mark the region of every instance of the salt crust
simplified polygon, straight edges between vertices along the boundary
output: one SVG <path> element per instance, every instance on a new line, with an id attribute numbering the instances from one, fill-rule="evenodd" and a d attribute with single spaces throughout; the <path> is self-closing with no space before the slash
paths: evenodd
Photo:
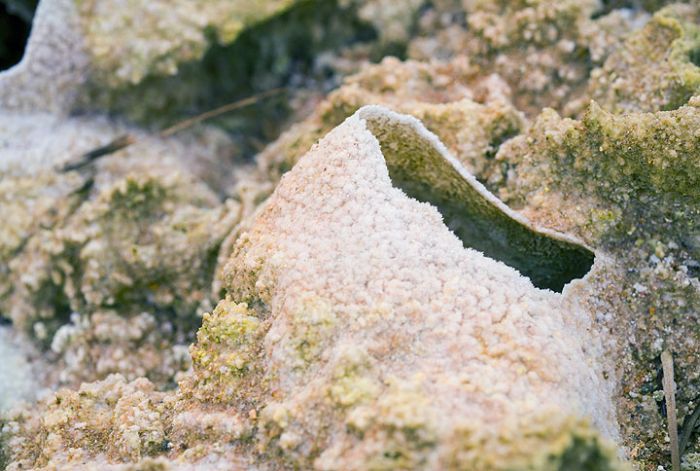
<path id="1" fill-rule="evenodd" d="M 553 427 L 562 416 L 586 417 L 607 439 L 619 437 L 611 398 L 613 381 L 602 376 L 604 358 L 588 313 L 578 300 L 579 287 L 585 280 L 569 284 L 562 294 L 536 288 L 515 270 L 463 245 L 444 224 L 436 207 L 413 200 L 392 184 L 382 149 L 399 143 L 384 135 L 381 145 L 376 136 L 396 121 L 433 144 L 456 168 L 460 165 L 418 120 L 376 106 L 364 107 L 326 136 L 284 177 L 247 232 L 241 235 L 226 271 L 233 300 L 263 302 L 273 323 L 265 340 L 269 375 L 279 379 L 276 396 L 286 410 L 315 410 L 319 387 L 347 360 L 348 351 L 370 356 L 369 380 L 391 397 L 391 384 L 411 384 L 410 389 L 429 399 L 420 412 L 438 436 L 437 456 L 447 452 L 444 438 L 474 423 L 481 434 L 504 437 L 515 428 L 526 429 L 545 415 Z M 323 335 L 320 355 L 304 369 L 290 357 L 290 344 L 295 341 L 295 318 L 322 302 L 333 311 L 332 330 Z M 296 436 L 331 427 L 332 444 L 315 464 L 330 460 L 336 467 L 347 453 L 357 455 L 368 443 L 369 430 L 360 449 L 341 424 L 326 423 L 315 414 L 316 422 L 299 418 L 301 430 L 286 432 Z M 475 180 L 485 199 L 500 206 Z"/>

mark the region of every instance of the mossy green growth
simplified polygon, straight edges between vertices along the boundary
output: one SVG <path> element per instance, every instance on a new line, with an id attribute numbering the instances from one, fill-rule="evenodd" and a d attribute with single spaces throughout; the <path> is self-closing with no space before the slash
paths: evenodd
<path id="1" fill-rule="evenodd" d="M 382 445 L 378 451 L 366 458 L 366 468 L 374 470 L 411 469 L 419 469 L 427 466 L 428 451 L 436 447 L 438 439 L 436 429 L 439 416 L 431 415 L 430 399 L 420 388 L 408 381 L 392 380 L 387 391 L 379 397 L 375 405 L 375 413 L 372 420 L 374 424 L 368 433 L 376 434 L 376 438 L 380 440 Z"/>
<path id="2" fill-rule="evenodd" d="M 217 199 L 207 190 L 180 176 L 127 176 L 102 193 L 96 200 L 85 203 L 71 222 L 72 231 L 66 231 L 67 239 L 80 245 L 76 272 L 81 273 L 80 286 L 81 302 L 87 305 L 124 307 L 135 304 L 147 304 L 171 308 L 182 315 L 193 312 L 204 297 L 204 292 L 213 273 L 214 258 L 218 245 L 225 235 L 216 229 L 217 221 L 222 215 Z M 184 283 L 190 283 L 189 289 L 178 292 L 172 290 L 173 284 Z M 196 278 L 196 288 L 191 285 L 193 271 L 204 276 Z"/>
<path id="3" fill-rule="evenodd" d="M 487 435 L 469 425 L 454 432 L 447 457 L 448 469 L 476 469 L 492 471 L 520 470 L 525 471 L 622 471 L 629 469 L 618 457 L 614 447 L 600 437 L 598 433 L 587 421 L 559 415 L 555 413 L 549 416 L 531 417 L 521 422 L 513 422 L 510 429 L 497 436 Z"/>
<path id="4" fill-rule="evenodd" d="M 612 471 L 622 468 L 615 458 L 610 449 L 602 445 L 597 437 L 584 436 L 572 434 L 570 438 L 570 445 L 559 455 L 550 456 L 548 464 L 551 470 L 564 471 Z"/>
<path id="5" fill-rule="evenodd" d="M 611 55 L 602 68 L 593 72 L 589 90 L 590 96 L 601 104 L 607 110 L 617 112 L 654 111 L 675 109 L 686 103 L 689 98 L 700 91 L 700 29 L 698 22 L 700 16 L 700 6 L 675 4 L 666 7 L 657 12 L 643 28 L 629 37 L 621 48 Z"/>
<path id="6" fill-rule="evenodd" d="M 336 322 L 336 316 L 330 303 L 316 297 L 304 299 L 293 313 L 290 320 L 291 324 L 291 336 L 287 345 L 293 350 L 293 356 L 298 362 L 298 366 L 302 367 L 315 359 L 321 354 L 329 335 L 333 333 L 333 328 Z"/>
<path id="7" fill-rule="evenodd" d="M 696 204 L 700 200 L 700 108 L 686 107 L 670 112 L 644 113 L 617 116 L 606 112 L 593 103 L 583 117 L 582 152 L 574 159 L 574 166 L 585 170 L 603 186 L 607 186 L 606 193 L 618 200 L 647 195 L 677 197 Z"/>
<path id="8" fill-rule="evenodd" d="M 133 214 L 136 210 L 141 214 L 146 214 L 156 211 L 168 195 L 170 188 L 153 179 L 140 179 L 127 177 L 114 187 L 107 197 L 109 201 L 110 211 L 105 216 L 110 215 L 114 210 L 121 216 Z"/>
<path id="9" fill-rule="evenodd" d="M 245 303 L 236 304 L 228 297 L 218 303 L 213 312 L 204 314 L 202 324 L 197 334 L 197 342 L 190 350 L 195 368 L 215 371 L 236 377 L 244 376 L 250 369 L 257 352 L 257 341 L 260 333 L 261 321 L 256 317 L 252 316 Z M 226 352 L 223 356 L 216 354 Z"/>
<path id="10" fill-rule="evenodd" d="M 381 389 L 376 379 L 367 373 L 371 370 L 371 360 L 367 352 L 356 348 L 351 348 L 342 354 L 334 369 L 331 382 L 328 388 L 328 394 L 332 402 L 338 406 L 344 408 L 359 405 L 377 397 Z"/>
<path id="11" fill-rule="evenodd" d="M 255 316 L 245 303 L 235 303 L 229 296 L 220 301 L 212 313 L 204 314 L 202 325 L 197 333 L 197 342 L 190 349 L 195 372 L 193 384 L 185 389 L 195 391 L 198 395 L 214 402 L 225 402 L 235 398 L 248 383 L 249 375 L 260 372 L 257 363 L 262 346 L 262 339 L 267 330 L 267 324 Z"/>
<path id="12" fill-rule="evenodd" d="M 71 366 L 62 368 L 63 381 L 70 383 L 101 378 L 112 372 L 121 372 L 128 376 L 129 360 L 154 349 L 145 339 L 158 344 L 157 350 L 163 354 L 175 343 L 189 343 L 199 323 L 197 312 L 209 306 L 210 288 L 220 244 L 238 218 L 236 210 L 222 203 L 204 184 L 175 171 L 160 173 L 152 169 L 99 180 L 85 190 L 83 179 L 71 173 L 55 179 L 37 178 L 33 185 L 25 178 L 8 176 L 1 186 L 9 202 L 0 201 L 11 213 L 20 211 L 11 201 L 14 190 L 29 195 L 33 220 L 22 218 L 18 233 L 5 237 L 10 255 L 0 271 L 0 308 L 12 321 L 15 327 L 28 333 L 44 348 L 52 348 L 61 358 L 70 359 Z M 174 352 L 173 362 L 140 361 L 142 372 L 157 381 L 171 381 L 174 371 L 169 365 L 180 364 Z M 105 335 L 126 319 L 123 327 L 130 326 L 130 335 Z M 87 350 L 91 353 L 74 355 L 76 349 Z M 120 359 L 114 351 L 130 353 Z"/>
<path id="13" fill-rule="evenodd" d="M 539 198 L 533 194 L 557 188 L 565 190 L 567 195 L 595 196 L 603 205 L 593 209 L 590 215 L 595 224 L 609 225 L 612 218 L 623 218 L 643 206 L 646 213 L 673 217 L 675 207 L 680 204 L 694 206 L 700 202 L 700 107 L 684 106 L 672 111 L 618 115 L 606 111 L 593 102 L 580 121 L 560 118 L 553 110 L 544 110 L 527 134 L 515 139 L 500 149 L 497 159 L 516 171 L 516 178 L 505 179 L 510 187 L 500 192 L 512 203 L 517 195 L 535 205 Z"/>

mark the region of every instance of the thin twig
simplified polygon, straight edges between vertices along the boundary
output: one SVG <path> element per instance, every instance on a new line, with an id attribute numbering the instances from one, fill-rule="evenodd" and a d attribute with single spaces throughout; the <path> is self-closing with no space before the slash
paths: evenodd
<path id="1" fill-rule="evenodd" d="M 87 165 L 101 157 L 111 154 L 132 144 L 137 141 L 132 136 L 127 134 L 118 137 L 107 144 L 98 148 L 92 150 L 82 155 L 80 159 L 76 161 L 66 163 L 61 169 L 61 171 L 66 172 L 79 169 Z"/>
<path id="2" fill-rule="evenodd" d="M 286 89 L 283 88 L 277 88 L 231 103 L 230 103 L 182 121 L 161 131 L 160 134 L 161 137 L 168 137 L 180 131 L 190 127 L 196 124 L 226 113 L 251 105 L 264 98 L 280 93 Z"/>
<path id="3" fill-rule="evenodd" d="M 663 387 L 666 403 L 668 432 L 670 440 L 672 464 L 672 471 L 680 471 L 680 452 L 678 436 L 674 383 L 673 359 L 670 351 L 666 350 L 661 353 L 661 358 L 663 373 Z"/>
<path id="4" fill-rule="evenodd" d="M 685 452 L 689 442 L 691 436 L 695 428 L 700 417 L 700 406 L 697 406 L 691 414 L 687 415 L 681 428 L 680 447 L 680 456 L 682 457 Z"/>
<path id="5" fill-rule="evenodd" d="M 227 113 L 253 104 L 263 99 L 283 92 L 286 88 L 276 88 L 230 103 L 179 122 L 161 131 L 158 135 L 163 138 L 169 137 L 194 125 Z M 129 134 L 125 134 L 114 139 L 107 144 L 81 155 L 78 159 L 69 162 L 59 169 L 64 172 L 81 169 L 100 158 L 114 153 L 138 142 L 136 138 Z"/>

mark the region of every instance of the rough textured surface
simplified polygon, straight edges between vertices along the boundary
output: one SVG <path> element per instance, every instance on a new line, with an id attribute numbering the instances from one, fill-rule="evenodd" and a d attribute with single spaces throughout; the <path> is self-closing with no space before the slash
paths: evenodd
<path id="1" fill-rule="evenodd" d="M 249 231 L 242 235 L 227 270 L 232 298 L 255 307 L 259 317 L 273 321 L 264 343 L 269 358 L 262 382 L 278 394 L 262 411 L 269 446 L 289 450 L 302 466 L 317 455 L 316 465 L 322 468 L 404 467 L 506 469 L 565 452 L 549 449 L 553 433 L 562 433 L 570 445 L 578 434 L 575 416 L 590 417 L 608 438 L 615 435 L 608 390 L 601 372 L 581 366 L 600 364 L 596 347 L 577 343 L 589 322 L 572 297 L 538 290 L 513 270 L 468 248 L 445 228 L 436 209 L 408 198 L 393 186 L 377 140 L 363 120 L 373 120 L 384 147 L 397 151 L 403 160 L 413 152 L 419 160 L 421 139 L 428 134 L 415 120 L 404 123 L 414 132 L 398 132 L 388 124 L 401 118 L 364 108 L 327 136 L 285 176 Z M 512 448 L 495 445 L 514 432 L 523 437 Z M 535 442 L 520 450 L 531 433 Z M 546 400 L 548 411 L 542 415 L 541 403 Z"/>
<path id="2" fill-rule="evenodd" d="M 644 27 L 629 37 L 620 48 L 613 52 L 601 68 L 593 72 L 590 84 L 590 96 L 602 106 L 612 111 L 623 112 L 666 110 L 674 109 L 686 103 L 691 96 L 698 93 L 700 86 L 700 72 L 697 66 L 700 59 L 700 30 L 698 26 L 699 5 L 673 4 L 656 13 Z"/>
<path id="3" fill-rule="evenodd" d="M 6 112 L 2 117 L 3 153 L 0 207 L 4 215 L 15 223 L 0 229 L 0 253 L 5 261 L 0 269 L 0 304 L 3 315 L 57 357 L 63 366 L 56 380 L 75 385 L 119 371 L 134 379 L 146 374 L 161 382 L 172 381 L 176 372 L 187 367 L 188 361 L 180 352 L 192 338 L 198 312 L 208 308 L 210 285 L 216 262 L 218 246 L 239 218 L 239 203 L 223 204 L 211 188 L 221 185 L 221 175 L 216 173 L 216 155 L 222 155 L 230 144 L 215 133 L 195 133 L 180 139 L 165 140 L 101 119 L 63 118 L 41 112 L 23 115 Z M 143 140 L 126 151 L 82 171 L 62 172 L 56 170 L 64 163 L 126 131 Z M 134 319 L 130 333 L 122 332 L 129 319 Z"/>
<path id="4" fill-rule="evenodd" d="M 177 374 L 190 365 L 185 346 L 192 340 L 203 311 L 210 309 L 218 294 L 212 287 L 216 264 L 223 258 L 218 249 L 241 218 L 250 212 L 270 186 L 264 181 L 241 182 L 248 171 L 239 159 L 239 140 L 211 127 L 202 127 L 168 139 L 102 112 L 106 104 L 131 96 L 128 86 L 139 87 L 141 99 L 163 89 L 152 82 L 154 75 L 177 72 L 175 64 L 197 61 L 212 45 L 206 31 L 209 26 L 217 28 L 219 44 L 230 43 L 250 25 L 261 22 L 288 8 L 294 2 L 204 2 L 200 5 L 144 2 L 119 3 L 60 0 L 45 0 L 38 10 L 26 55 L 19 65 L 0 74 L 0 208 L 10 223 L 0 228 L 0 307 L 3 317 L 42 348 L 51 362 L 60 366 L 50 372 L 51 384 L 79 385 L 81 381 L 100 379 L 118 371 L 131 380 L 146 375 L 159 387 L 172 387 Z M 78 171 L 63 172 L 60 167 L 124 134 L 137 143 Z M 110 98 L 104 103 L 94 96 L 100 86 Z M 133 37 L 136 17 L 144 27 Z M 80 115 L 89 100 L 92 113 Z M 120 47 L 128 35 L 130 47 Z"/>
<path id="5" fill-rule="evenodd" d="M 590 20 L 601 4 L 597 1 L 564 0 L 502 1 L 463 0 L 439 2 L 436 14 L 425 16 L 421 22 L 427 33 L 413 40 L 409 47 L 409 57 L 425 60 L 437 57 L 448 58 L 458 54 L 466 54 L 482 73 L 497 73 L 512 87 L 515 104 L 529 114 L 536 114 L 545 106 L 557 109 L 571 108 L 571 113 L 576 111 L 576 101 L 584 91 L 592 65 L 604 59 L 606 54 L 615 47 L 626 30 L 631 29 L 633 18 L 621 18 L 614 22 L 615 28 L 610 28 L 608 19 Z M 434 34 L 436 24 L 447 23 Z"/>
<path id="6" fill-rule="evenodd" d="M 685 105 L 674 111 L 613 115 L 593 104 L 580 121 L 563 119 L 551 111 L 543 113 L 527 134 L 514 139 L 500 149 L 496 159 L 506 164 L 503 172 L 490 177 L 491 187 L 500 187 L 499 196 L 541 224 L 579 235 L 593 247 L 608 254 L 616 262 L 590 281 L 594 289 L 591 296 L 600 325 L 618 339 L 619 368 L 622 376 L 618 414 L 632 456 L 652 469 L 653 463 L 668 461 L 663 445 L 666 434 L 660 399 L 661 384 L 657 373 L 661 351 L 666 347 L 674 353 L 679 414 L 681 422 L 697 407 L 698 381 L 696 360 L 698 353 L 697 315 L 700 310 L 700 285 L 698 281 L 700 218 L 698 203 L 698 107 Z"/>
<path id="7" fill-rule="evenodd" d="M 3 370 L 3 378 L 32 378 L 44 402 L 0 415 L 0 468 L 112 468 L 116 469 L 349 468 L 607 469 L 619 467 L 613 448 L 643 471 L 670 467 L 666 411 L 659 370 L 659 352 L 672 351 L 676 373 L 676 393 L 684 467 L 698 469 L 699 434 L 690 421 L 699 399 L 700 237 L 698 179 L 698 2 L 634 1 L 412 1 L 360 0 L 281 2 L 141 2 L 42 0 L 23 63 L 0 75 L 0 213 L 13 223 L 0 226 L 0 312 L 19 346 L 5 364 L 29 365 L 36 376 Z M 286 93 L 166 140 L 153 131 L 197 113 L 279 85 Z M 74 172 L 59 172 L 59 166 L 127 132 L 138 143 Z M 444 148 L 411 119 L 368 109 L 341 126 L 345 119 L 367 104 L 380 104 L 417 118 L 444 143 Z M 316 141 L 331 131 L 329 139 L 302 159 Z M 285 123 L 297 123 L 270 145 Z M 293 216 L 305 229 L 289 230 Z M 520 292 L 524 305 L 504 294 Z"/>
<path id="8" fill-rule="evenodd" d="M 78 386 L 82 381 L 103 378 L 111 372 L 123 372 L 130 380 L 146 375 L 161 386 L 172 385 L 176 374 L 190 365 L 185 349 L 193 337 L 199 314 L 211 306 L 210 289 L 220 243 L 238 220 L 240 205 L 236 202 L 223 203 L 217 193 L 232 184 L 231 172 L 222 172 L 222 163 L 233 147 L 229 138 L 213 129 L 197 130 L 169 140 L 103 116 L 67 117 L 84 85 L 89 68 L 74 3 L 55 0 L 41 3 L 24 62 L 0 75 L 0 194 L 0 209 L 7 222 L 0 231 L 0 309 L 19 334 L 33 339 L 50 363 L 58 366 L 47 373 L 46 385 L 67 384 Z M 125 133 L 139 142 L 124 151 L 78 171 L 62 172 L 61 166 Z"/>
<path id="9" fill-rule="evenodd" d="M 13 463 L 70 464 L 79 458 L 99 459 L 105 453 L 121 461 L 156 454 L 160 443 L 180 452 L 199 444 L 205 457 L 213 455 L 213 445 L 186 431 L 212 423 L 213 431 L 227 426 L 227 436 L 240 440 L 239 449 L 255 452 L 263 466 L 332 469 L 397 468 L 566 469 L 568 461 L 582 469 L 615 469 L 619 466 L 606 441 L 617 437 L 609 380 L 600 343 L 580 340 L 590 337 L 591 318 L 577 300 L 579 291 L 573 284 L 562 294 L 538 289 L 511 268 L 466 247 L 447 228 L 435 208 L 412 199 L 391 184 L 387 162 L 404 163 L 406 152 L 418 159 L 436 159 L 429 149 L 444 157 L 446 150 L 417 120 L 376 108 L 363 108 L 328 135 L 288 173 L 238 240 L 226 270 L 228 296 L 204 322 L 192 351 L 194 371 L 175 396 L 149 393 L 147 382 L 112 387 L 113 379 L 88 387 L 118 395 L 107 405 L 105 419 L 86 428 L 105 435 L 90 445 L 72 423 L 94 420 L 92 393 L 62 393 L 47 402 L 43 416 L 57 419 L 32 425 L 32 417 L 14 416 L 6 427 L 10 446 L 23 436 L 54 437 L 49 449 L 37 437 L 15 448 Z M 128 418 L 138 397 L 152 423 L 141 420 L 131 436 Z M 480 193 L 470 204 L 496 204 L 479 183 L 471 182 Z M 410 167 L 419 182 L 431 167 Z M 226 416 L 216 416 L 211 407 L 227 410 Z M 72 442 L 81 452 L 66 454 Z M 376 137 L 391 157 L 386 161 Z M 130 388 L 147 389 L 135 397 Z M 178 452 L 179 459 L 198 459 Z M 169 426 L 187 420 L 188 427 Z"/>

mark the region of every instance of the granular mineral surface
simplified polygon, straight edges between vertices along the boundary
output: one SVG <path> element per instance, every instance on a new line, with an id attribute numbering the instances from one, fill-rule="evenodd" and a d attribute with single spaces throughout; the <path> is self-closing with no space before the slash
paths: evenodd
<path id="1" fill-rule="evenodd" d="M 0 8 L 0 103 L 0 468 L 11 470 L 234 470 L 624 470 L 659 471 L 700 470 L 700 5 L 699 1 L 513 0 L 5 0 Z"/>

